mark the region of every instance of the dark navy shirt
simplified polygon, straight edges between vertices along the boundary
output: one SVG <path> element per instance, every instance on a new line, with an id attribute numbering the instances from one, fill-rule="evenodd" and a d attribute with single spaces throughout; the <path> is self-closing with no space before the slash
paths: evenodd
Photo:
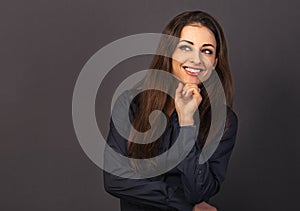
<path id="1" fill-rule="evenodd" d="M 192 149 L 180 164 L 164 174 L 152 178 L 142 179 L 130 179 L 116 176 L 104 171 L 104 185 L 107 192 L 119 198 L 120 198 L 121 208 L 122 211 L 151 211 L 170 210 L 191 211 L 194 205 L 203 201 L 207 201 L 220 190 L 221 183 L 224 181 L 228 164 L 234 146 L 237 131 L 238 121 L 236 114 L 229 108 L 229 126 L 225 129 L 220 142 L 217 148 L 210 158 L 204 164 L 199 164 L 198 159 L 201 152 L 197 139 L 197 130 L 199 129 L 194 126 L 180 126 L 178 122 L 178 117 L 175 110 L 170 117 L 168 125 L 164 133 L 163 140 L 159 146 L 159 152 L 163 152 L 169 149 L 175 141 L 181 129 L 184 134 L 184 139 L 193 141 L 194 145 Z M 127 157 L 127 151 L 126 149 L 128 141 L 120 135 L 111 120 L 109 134 L 107 140 L 107 144 L 115 151 Z M 129 115 L 134 115 L 137 110 L 137 102 L 132 100 L 132 93 L 128 91 L 117 100 L 126 107 L 130 101 L 130 110 Z"/>

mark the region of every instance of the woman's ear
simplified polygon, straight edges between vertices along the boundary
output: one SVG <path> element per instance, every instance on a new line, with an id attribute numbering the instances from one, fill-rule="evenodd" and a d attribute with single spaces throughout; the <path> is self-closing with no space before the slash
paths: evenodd
<path id="1" fill-rule="evenodd" d="M 219 58 L 216 58 L 213 66 L 214 68 L 215 69 L 217 65 L 218 59 Z"/>

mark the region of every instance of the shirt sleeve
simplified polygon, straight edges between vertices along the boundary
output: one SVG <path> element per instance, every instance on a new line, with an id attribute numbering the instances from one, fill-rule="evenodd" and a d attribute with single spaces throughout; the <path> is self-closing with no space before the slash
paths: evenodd
<path id="1" fill-rule="evenodd" d="M 181 174 L 181 178 L 182 180 L 184 193 L 188 202 L 192 204 L 196 204 L 204 201 L 208 201 L 210 197 L 214 196 L 220 189 L 221 183 L 224 181 L 227 169 L 228 164 L 235 142 L 237 130 L 238 120 L 236 114 L 230 109 L 229 124 L 228 128 L 224 133 L 216 150 L 210 158 L 204 164 L 199 164 L 199 157 L 201 150 L 196 143 L 188 155 L 177 167 Z M 190 128 L 185 130 L 188 130 L 192 131 L 196 129 L 191 126 L 184 126 Z M 197 139 L 196 135 L 193 139 Z"/>
<path id="2" fill-rule="evenodd" d="M 180 210 L 185 211 L 192 210 L 193 206 L 186 201 L 184 194 L 175 187 L 168 186 L 165 182 L 161 181 L 157 181 L 151 178 L 147 179 L 132 179 L 120 177 L 107 172 L 103 171 L 104 175 L 104 186 L 106 191 L 111 194 L 119 198 L 138 204 L 142 206 L 150 206 L 164 210 Z M 125 154 L 126 141 L 120 136 L 112 124 L 107 141 L 110 147 L 119 153 Z"/>
<path id="3" fill-rule="evenodd" d="M 131 179 L 114 175 L 114 174 L 103 171 L 104 181 L 104 187 L 106 191 L 114 196 L 142 206 L 149 206 L 157 209 L 166 210 L 177 210 L 188 211 L 193 209 L 193 205 L 186 200 L 183 192 L 178 190 L 176 187 L 170 187 L 163 181 L 152 178 L 140 179 Z M 107 145 L 116 152 L 122 155 L 126 156 L 127 140 L 120 135 L 112 120 L 110 123 L 110 128 L 107 140 Z M 112 169 L 118 170 L 118 163 Z M 104 156 L 110 157 L 107 153 Z M 122 111 L 119 115 L 123 115 Z M 128 106 L 124 104 L 125 107 Z"/>

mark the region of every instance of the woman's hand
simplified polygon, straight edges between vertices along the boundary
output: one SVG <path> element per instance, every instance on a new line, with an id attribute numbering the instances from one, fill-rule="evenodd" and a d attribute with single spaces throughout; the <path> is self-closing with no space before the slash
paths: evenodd
<path id="1" fill-rule="evenodd" d="M 200 90 L 196 84 L 188 84 L 184 85 L 180 82 L 176 90 L 175 97 L 175 107 L 178 114 L 180 127 L 181 126 L 185 126 L 194 124 L 193 116 L 198 107 L 202 100 L 202 98 L 200 94 Z"/>
<path id="2" fill-rule="evenodd" d="M 192 211 L 217 211 L 217 209 L 209 204 L 205 202 L 201 202 L 201 203 L 195 205 Z"/>

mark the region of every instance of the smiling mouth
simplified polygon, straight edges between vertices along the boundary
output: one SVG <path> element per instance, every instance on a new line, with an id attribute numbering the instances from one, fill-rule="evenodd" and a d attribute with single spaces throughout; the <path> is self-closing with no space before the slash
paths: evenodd
<path id="1" fill-rule="evenodd" d="M 188 74 L 194 76 L 198 76 L 200 72 L 204 72 L 206 70 L 203 68 L 197 68 L 185 66 L 183 66 L 183 68 L 186 72 Z"/>

